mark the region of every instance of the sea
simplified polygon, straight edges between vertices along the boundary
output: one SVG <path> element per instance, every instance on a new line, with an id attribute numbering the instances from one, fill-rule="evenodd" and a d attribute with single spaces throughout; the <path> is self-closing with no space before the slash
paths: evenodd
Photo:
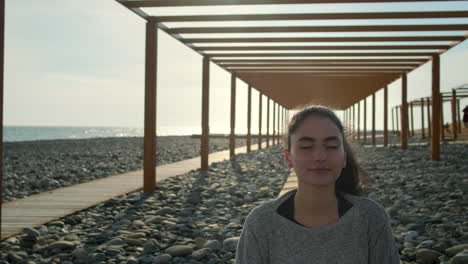
<path id="1" fill-rule="evenodd" d="M 143 137 L 144 133 L 144 128 L 126 127 L 80 127 L 58 126 L 4 126 L 3 131 L 3 142 L 12 142 L 23 141 L 42 140 L 65 139 L 101 138 L 106 137 Z M 201 134 L 201 128 L 199 127 L 157 127 L 157 136 L 180 135 L 186 135 Z"/>

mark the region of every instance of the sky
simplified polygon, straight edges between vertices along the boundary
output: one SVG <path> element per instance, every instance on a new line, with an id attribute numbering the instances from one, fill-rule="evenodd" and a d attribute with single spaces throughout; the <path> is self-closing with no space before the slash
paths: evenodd
<path id="1" fill-rule="evenodd" d="M 4 125 L 43 126 L 96 126 L 143 127 L 144 113 L 144 69 L 145 21 L 113 0 L 41 0 L 6 0 L 5 35 Z M 158 130 L 171 127 L 194 127 L 201 132 L 201 97 L 202 57 L 163 32 L 159 30 L 157 96 L 157 122 Z M 211 63 L 210 82 L 210 131 L 216 133 L 229 133 L 230 89 L 230 73 Z M 445 92 L 468 82 L 466 63 L 468 56 L 468 44 L 466 40 L 441 56 L 441 91 Z M 431 95 L 431 62 L 408 74 L 408 100 Z M 247 119 L 247 85 L 238 79 L 237 86 L 236 132 L 245 134 Z M 389 107 L 401 104 L 401 80 L 389 84 Z M 258 93 L 255 89 L 252 94 L 253 101 L 252 132 L 258 131 Z M 377 104 L 377 117 L 383 117 L 383 92 L 379 90 L 376 94 Z M 451 10 L 455 9 L 468 10 L 468 4 L 459 2 L 454 5 L 439 4 L 441 9 Z M 450 120 L 450 106 L 447 102 L 444 107 L 445 120 Z M 419 127 L 420 111 L 415 109 L 415 127 Z M 270 13 L 275 7 L 263 6 L 259 10 Z M 377 118 L 376 129 L 382 129 L 381 118 Z M 201 10 L 193 8 L 187 11 L 201 14 Z M 148 13 L 159 14 L 157 10 L 147 9 Z M 336 9 L 336 5 L 326 5 L 329 10 Z M 408 7 L 414 10 L 420 10 L 420 5 Z M 369 96 L 367 104 L 369 110 L 372 104 Z M 295 6 L 296 12 L 301 12 L 303 8 Z M 452 20 L 461 24 L 468 20 Z M 468 103 L 466 99 L 462 101 L 462 108 Z"/>

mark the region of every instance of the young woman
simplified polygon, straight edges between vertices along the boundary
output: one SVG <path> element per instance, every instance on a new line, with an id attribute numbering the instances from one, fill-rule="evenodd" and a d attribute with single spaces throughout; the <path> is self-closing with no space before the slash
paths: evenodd
<path id="1" fill-rule="evenodd" d="M 399 255 L 386 212 L 381 205 L 365 197 L 360 178 L 365 181 L 367 176 L 358 163 L 344 135 L 344 128 L 335 114 L 327 108 L 319 106 L 310 106 L 295 114 L 288 126 L 287 147 L 283 152 L 286 164 L 295 171 L 298 179 L 298 188 L 288 192 L 276 199 L 262 204 L 253 209 L 246 218 L 236 253 L 236 264 L 276 263 L 281 264 L 349 264 L 400 264 Z"/>

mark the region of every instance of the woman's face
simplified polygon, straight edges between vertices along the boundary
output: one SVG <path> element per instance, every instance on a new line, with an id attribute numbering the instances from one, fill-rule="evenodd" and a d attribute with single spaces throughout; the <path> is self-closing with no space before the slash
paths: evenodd
<path id="1" fill-rule="evenodd" d="M 291 141 L 290 152 L 286 148 L 284 151 L 285 160 L 289 167 L 294 168 L 299 181 L 304 184 L 325 186 L 330 185 L 334 185 L 341 173 L 341 171 L 346 165 L 346 155 L 343 145 L 343 138 L 337 127 L 332 121 L 326 118 L 313 115 L 306 118 L 298 128 L 295 133 L 291 135 Z"/>

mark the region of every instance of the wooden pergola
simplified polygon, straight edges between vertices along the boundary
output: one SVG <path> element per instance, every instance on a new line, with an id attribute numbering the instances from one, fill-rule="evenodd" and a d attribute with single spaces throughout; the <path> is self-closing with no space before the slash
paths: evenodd
<path id="1" fill-rule="evenodd" d="M 446 140 L 444 124 L 445 122 L 443 116 L 443 103 L 448 102 L 451 104 L 451 117 L 452 135 L 452 139 L 456 140 L 461 132 L 461 127 L 460 112 L 461 114 L 460 100 L 468 97 L 468 83 L 454 88 L 453 87 L 451 92 L 444 92 L 439 94 L 442 101 L 440 107 L 440 134 L 441 140 Z M 414 136 L 414 122 L 413 107 L 421 107 L 421 137 L 426 138 L 425 129 L 425 120 L 428 120 L 427 128 L 428 126 L 428 137 L 431 137 L 431 114 L 432 97 L 422 97 L 424 98 L 415 99 L 409 102 L 409 115 L 410 125 L 409 136 Z M 398 115 L 401 105 L 392 107 L 395 113 L 395 117 L 398 121 Z M 398 124 L 396 130 L 399 132 Z M 392 119 L 393 117 L 393 111 L 392 113 Z M 426 113 L 427 117 L 425 118 Z"/>
<path id="2" fill-rule="evenodd" d="M 427 0 L 404 1 L 400 0 L 247 0 L 115 0 L 146 21 L 145 120 L 144 153 L 144 192 L 152 192 L 155 187 L 156 90 L 158 29 L 164 31 L 203 57 L 202 97 L 201 170 L 208 170 L 209 102 L 209 85 L 210 63 L 216 64 L 231 74 L 231 109 L 230 154 L 234 156 L 235 136 L 235 116 L 236 78 L 248 83 L 248 120 L 247 147 L 250 148 L 251 132 L 251 89 L 255 87 L 260 92 L 259 127 L 259 145 L 262 141 L 261 116 L 262 95 L 266 97 L 268 106 L 272 102 L 276 110 L 284 116 L 285 111 L 309 104 L 322 104 L 344 112 L 344 120 L 355 132 L 355 105 L 372 94 L 372 125 L 375 129 L 375 93 L 384 88 L 384 146 L 388 144 L 387 132 L 388 98 L 387 85 L 400 78 L 402 83 L 401 114 L 401 148 L 408 148 L 408 94 L 407 74 L 427 62 L 432 61 L 432 96 L 430 102 L 432 106 L 431 147 L 432 159 L 440 160 L 440 122 L 433 122 L 441 119 L 440 70 L 440 55 L 465 40 L 468 24 L 433 23 L 437 19 L 468 18 L 468 10 L 417 12 L 377 12 L 341 13 L 286 13 L 250 14 L 238 13 L 226 14 L 209 8 L 204 14 L 178 15 L 177 10 L 191 8 L 205 8 L 224 6 L 235 12 L 237 7 L 275 5 L 282 7 L 298 5 L 331 4 L 385 3 L 392 2 L 400 4 L 415 2 L 431 2 Z M 367 22 L 363 25 L 319 25 L 322 21 L 328 22 L 342 19 Z M 380 19 L 389 19 L 397 22 L 383 25 L 371 23 Z M 149 10 L 166 10 L 170 15 L 151 15 Z M 269 144 L 269 106 L 266 117 L 267 127 L 266 139 Z M 423 24 L 405 23 L 404 19 L 416 19 Z M 277 25 L 280 21 L 282 26 L 264 26 L 265 21 Z M 279 125 L 273 132 L 273 138 L 278 138 Z M 229 20 L 229 26 L 219 25 Z M 467 0 L 456 0 L 447 2 L 462 2 Z M 297 25 L 303 22 L 313 25 Z"/>

